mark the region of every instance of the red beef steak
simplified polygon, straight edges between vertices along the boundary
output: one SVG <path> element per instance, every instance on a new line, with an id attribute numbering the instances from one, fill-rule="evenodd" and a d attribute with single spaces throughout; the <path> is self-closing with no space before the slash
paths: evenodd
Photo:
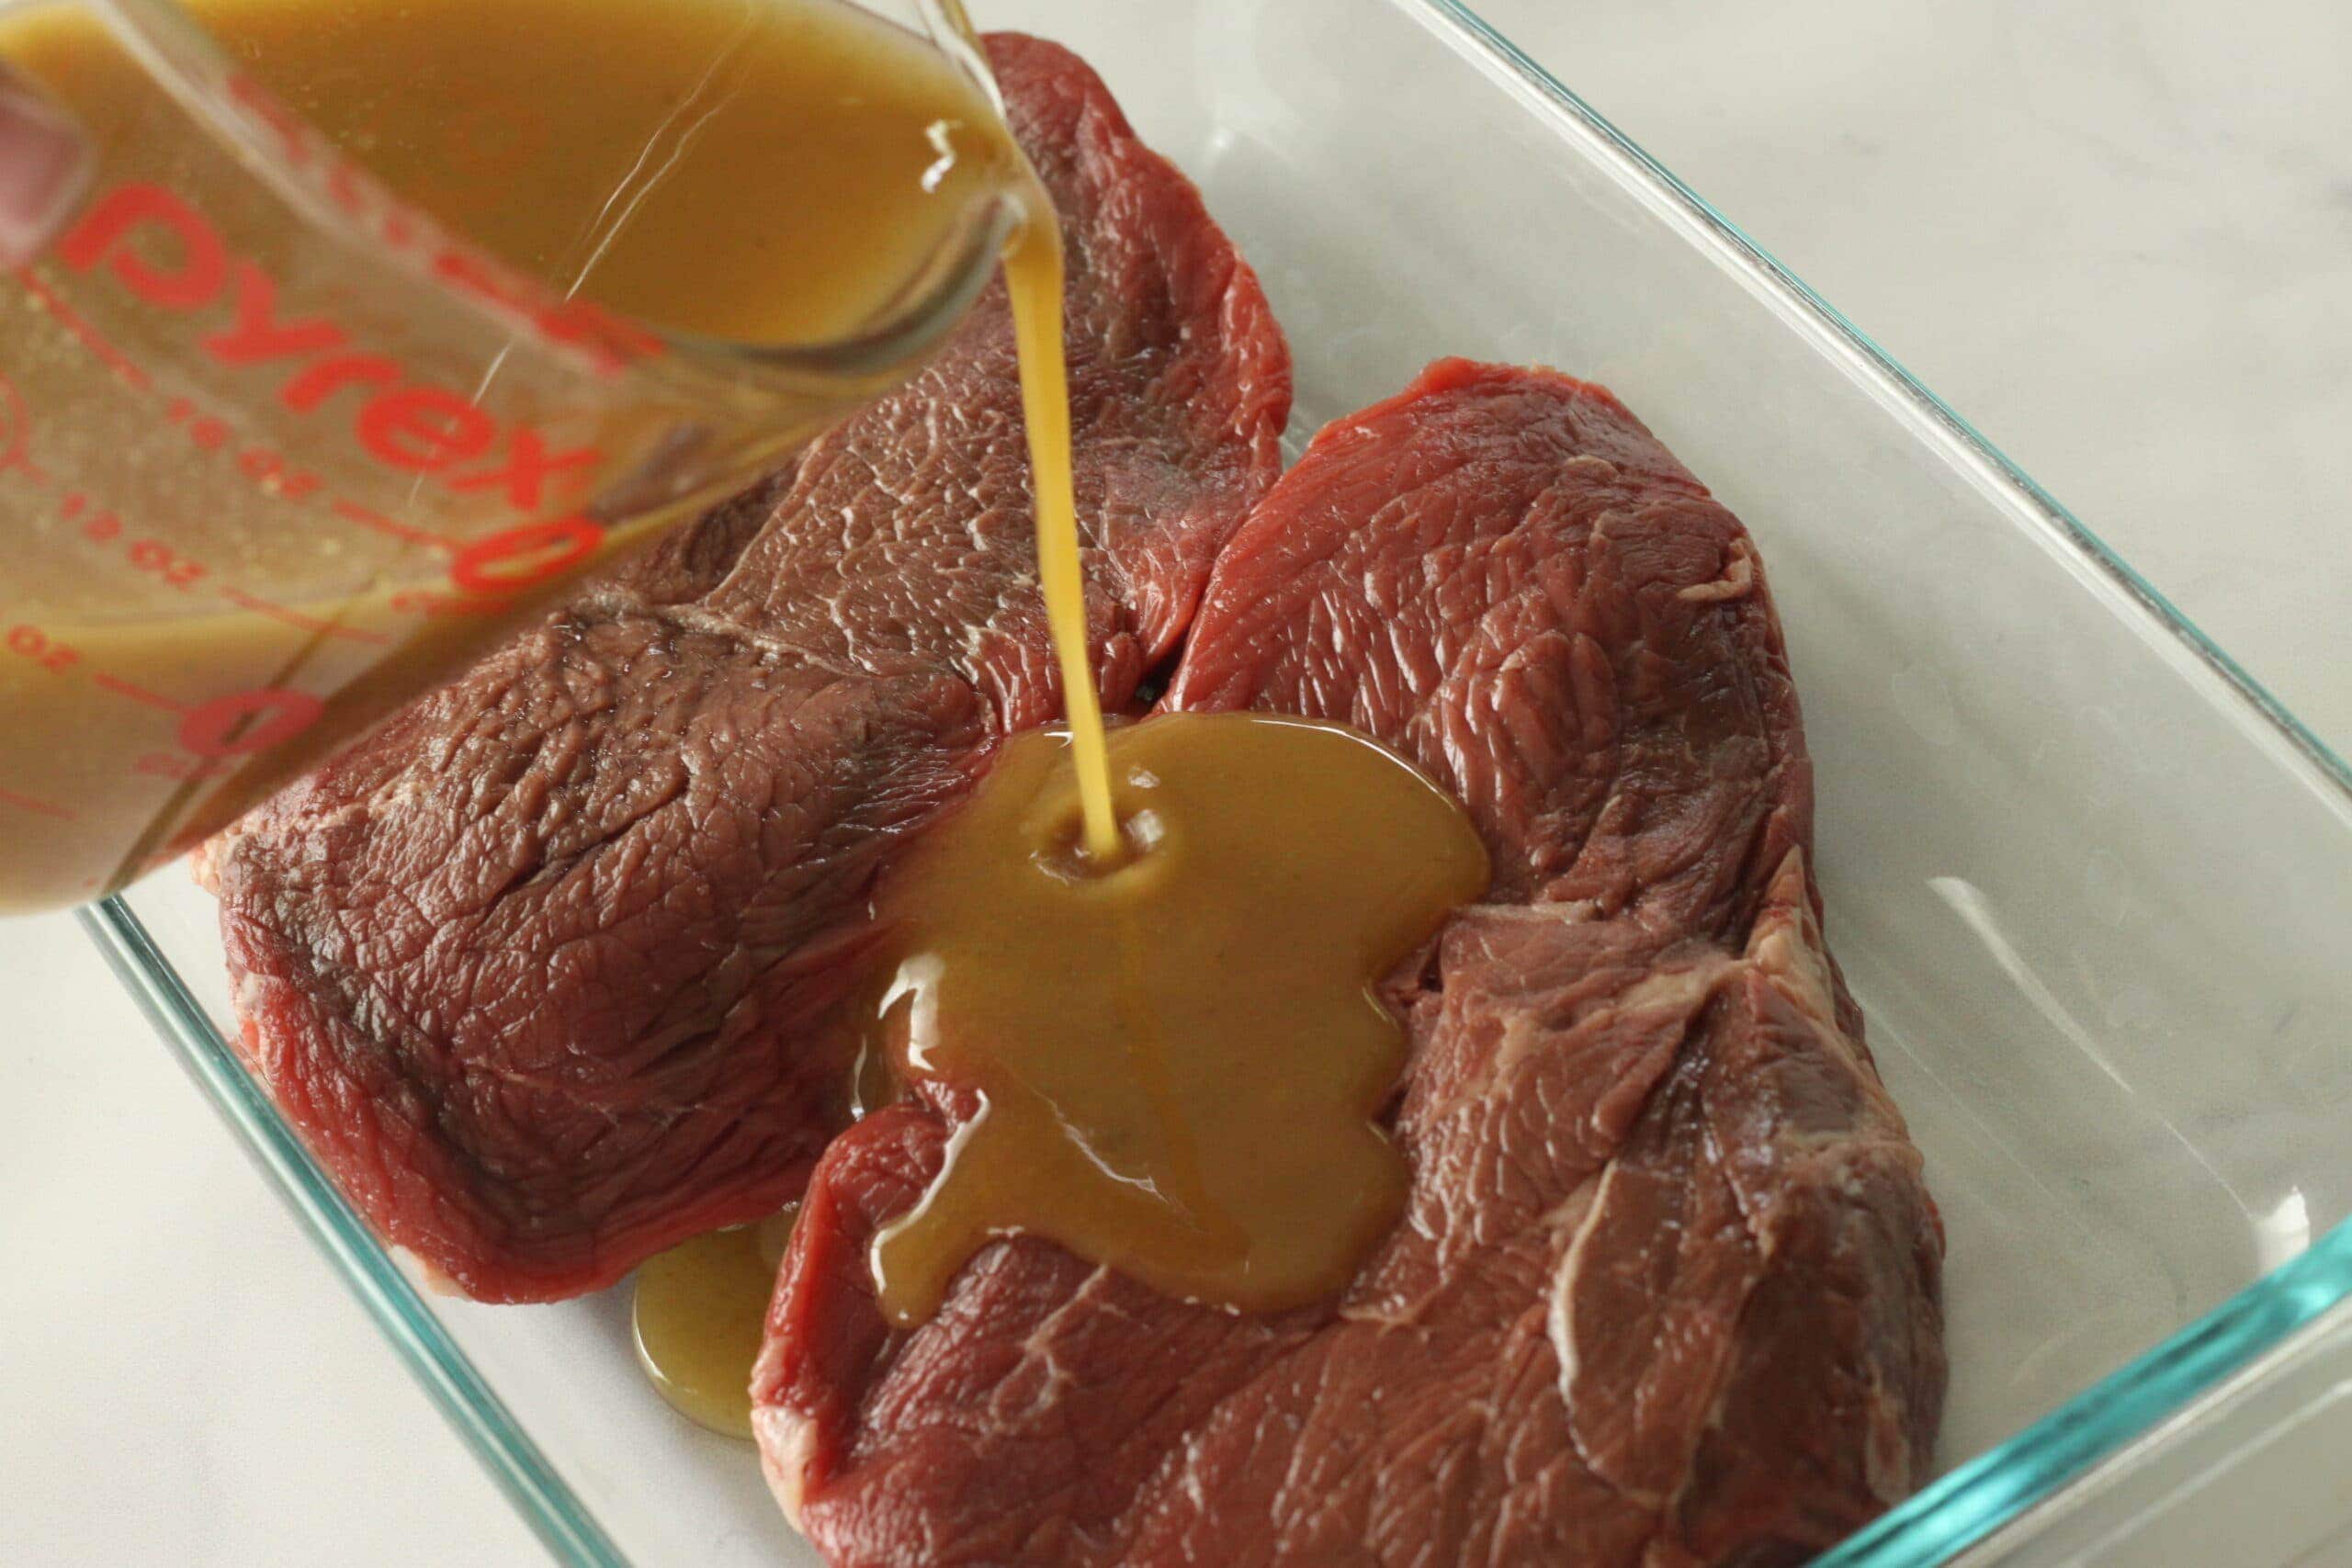
<path id="1" fill-rule="evenodd" d="M 247 1060 L 369 1221 L 474 1297 L 536 1301 L 596 1289 L 684 1236 L 769 1212 L 796 1192 L 839 1118 L 847 1060 L 820 1027 L 872 940 L 867 889 L 894 846 L 967 790 L 999 738 L 1060 711 L 1041 608 L 1012 330 L 1001 287 L 916 380 L 810 447 L 790 470 L 523 636 L 210 845 Z M 1175 649 L 1219 547 L 1276 475 L 1289 395 L 1288 355 L 1255 280 L 1179 173 L 1139 142 L 1092 72 L 1057 45 L 1002 34 L 989 42 L 1012 122 L 1063 216 L 1077 491 L 1088 537 L 1094 656 L 1108 705 L 1126 705 L 1143 672 Z"/>
<path id="2" fill-rule="evenodd" d="M 973 1098 L 950 1088 L 874 1114 L 837 1139 L 818 1166 L 779 1283 L 752 1391 L 763 1464 L 785 1507 L 834 1564 L 1773 1564 L 1799 1562 L 1906 1494 L 1927 1466 L 1941 1403 L 1940 1229 L 1914 1149 L 1862 1044 L 1860 1019 L 1826 953 L 1810 874 L 1811 777 L 1778 624 L 1746 531 L 1610 394 L 1561 375 L 1445 361 L 1399 396 L 1326 429 L 1224 549 L 1165 705 L 1176 709 L 1257 707 L 1348 721 L 1410 754 L 1466 803 L 1495 859 L 1492 902 L 1461 911 L 1391 987 L 1411 1048 L 1393 1128 L 1413 1174 L 1408 1215 L 1338 1298 L 1279 1316 L 1249 1317 L 1171 1300 L 1034 1237 L 996 1242 L 973 1258 L 929 1323 L 893 1334 L 875 1306 L 866 1245 L 924 1190 Z"/>

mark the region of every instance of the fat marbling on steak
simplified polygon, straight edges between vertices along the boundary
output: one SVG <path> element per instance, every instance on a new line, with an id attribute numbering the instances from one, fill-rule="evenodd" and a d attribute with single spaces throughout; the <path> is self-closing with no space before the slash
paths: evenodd
<path id="1" fill-rule="evenodd" d="M 1224 550 L 1165 705 L 1171 709 L 1261 708 L 1346 721 L 1406 751 L 1465 802 L 1495 861 L 1492 901 L 1460 911 L 1390 987 L 1410 1043 L 1393 1131 L 1413 1173 L 1407 1216 L 1336 1300 L 1261 1318 L 1176 1302 L 1034 1237 L 991 1243 L 966 1266 L 933 1319 L 893 1334 L 876 1308 L 866 1244 L 925 1190 L 973 1097 L 950 1087 L 873 1114 L 834 1142 L 817 1168 L 780 1280 L 752 1392 L 763 1463 L 785 1507 L 834 1564 L 1549 1564 L 1570 1568 L 1800 1562 L 1907 1493 L 1927 1466 L 1941 1403 L 1940 1231 L 1914 1149 L 1862 1043 L 1860 1020 L 1824 948 L 1810 852 L 1811 779 L 1778 623 L 1743 527 L 1607 392 L 1555 374 L 1442 361 L 1399 396 L 1326 429 Z"/>
<path id="2" fill-rule="evenodd" d="M 611 1283 L 650 1253 L 704 1230 L 760 1216 L 797 1192 L 842 1110 L 844 1044 L 819 1029 L 875 939 L 866 895 L 892 848 L 967 789 L 998 739 L 1060 712 L 1036 581 L 1028 474 L 1010 321 L 1001 285 L 918 378 L 810 447 L 792 468 L 413 706 L 209 847 L 205 872 L 220 896 L 247 1060 L 370 1222 L 474 1297 L 548 1300 Z M 1289 398 L 1288 355 L 1256 281 L 1180 174 L 1139 141 L 1091 70 L 1055 44 L 1003 34 L 988 42 L 1012 124 L 1063 217 L 1077 494 L 1088 540 L 1093 650 L 1107 705 L 1125 706 L 1144 671 L 1176 648 L 1219 547 L 1275 477 Z"/>

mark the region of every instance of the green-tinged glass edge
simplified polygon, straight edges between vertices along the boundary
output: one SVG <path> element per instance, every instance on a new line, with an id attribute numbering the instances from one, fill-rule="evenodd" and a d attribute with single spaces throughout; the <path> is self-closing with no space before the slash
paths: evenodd
<path id="1" fill-rule="evenodd" d="M 2352 1221 L 2346 1221 L 2291 1259 L 2006 1441 L 1964 1463 L 1820 1558 L 1813 1568 L 1913 1568 L 1943 1562 L 1984 1540 L 2287 1341 L 2296 1331 L 2352 1295 Z M 2352 817 L 2352 767 L 2151 583 L 1976 429 L 1756 241 L 1460 0 L 1399 0 L 1419 9 L 1436 31 L 1455 33 L 1491 67 L 1528 86 L 1557 113 L 1597 138 L 1627 173 L 1694 219 L 1862 359 L 1866 366 L 2017 496 L 2044 526 L 2089 560 L 2216 675 L 2321 776 L 2313 782 Z"/>
<path id="2" fill-rule="evenodd" d="M 440 1410 L 553 1556 L 571 1568 L 632 1568 L 442 1325 L 393 1258 L 327 1179 L 221 1037 L 133 912 L 118 897 L 75 912 L 82 926 L 213 1108 L 235 1130 L 265 1176 L 302 1223 Z"/>
<path id="3" fill-rule="evenodd" d="M 2013 1437 L 1957 1468 L 1815 1561 L 1812 1568 L 1904 1568 L 1941 1562 L 1979 1543 L 2097 1465 L 2154 1432 L 2163 1422 L 2254 1363 L 2352 1294 L 2352 1221 L 2321 1236 L 2311 1247 Z"/>

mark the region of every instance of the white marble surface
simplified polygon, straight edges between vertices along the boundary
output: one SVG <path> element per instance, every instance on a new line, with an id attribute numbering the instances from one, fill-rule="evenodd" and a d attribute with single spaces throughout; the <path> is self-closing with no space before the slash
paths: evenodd
<path id="1" fill-rule="evenodd" d="M 2064 499 L 2336 748 L 2352 747 L 2352 579 L 2341 521 L 2352 482 L 2352 11 L 2332 0 L 1487 0 L 1487 14 L 1847 311 Z M 1 1562 L 17 1564 L 530 1563 L 537 1549 L 160 1049 L 69 921 L 61 916 L 0 927 L 0 985 L 13 1022 L 0 1047 L 0 1350 Z M 2232 1558 L 2258 1568 L 2325 1538 L 2310 1511 L 2344 1503 L 2341 1486 L 2271 1487 Z M 2301 1564 L 2352 1564 L 2343 1536 Z"/>

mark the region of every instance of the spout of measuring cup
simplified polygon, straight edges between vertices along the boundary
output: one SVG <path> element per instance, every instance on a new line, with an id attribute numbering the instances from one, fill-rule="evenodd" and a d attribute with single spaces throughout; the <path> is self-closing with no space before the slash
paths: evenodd
<path id="1" fill-rule="evenodd" d="M 940 241 L 875 311 L 865 327 L 838 340 L 808 344 L 727 344 L 725 352 L 740 367 L 781 373 L 787 380 L 814 376 L 846 387 L 871 380 L 875 392 L 901 378 L 946 338 L 993 278 L 1001 257 L 1040 209 L 1025 189 L 1034 180 L 1023 164 L 1019 177 L 973 197 Z"/>
<path id="2" fill-rule="evenodd" d="M 741 361 L 793 376 L 814 374 L 836 381 L 875 378 L 895 381 L 942 342 L 993 277 L 1001 259 L 1024 231 L 1054 221 L 1049 200 L 1004 120 L 1005 107 L 985 46 L 960 0 L 859 0 L 870 9 L 890 15 L 921 36 L 976 88 L 997 136 L 990 178 L 978 182 L 933 249 L 878 309 L 862 330 L 831 344 L 739 347 Z M 974 149 L 956 146 L 957 127 L 944 123 L 932 127 L 937 178 Z"/>
<path id="3" fill-rule="evenodd" d="M 77 124 L 16 73 L 0 65 L 0 268 L 16 269 L 40 254 L 74 209 L 89 180 L 95 158 Z"/>

